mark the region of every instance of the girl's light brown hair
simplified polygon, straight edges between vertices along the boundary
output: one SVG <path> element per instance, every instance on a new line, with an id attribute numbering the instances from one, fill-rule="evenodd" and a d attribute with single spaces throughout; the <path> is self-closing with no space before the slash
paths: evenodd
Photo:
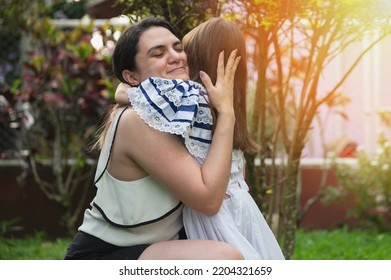
<path id="1" fill-rule="evenodd" d="M 216 83 L 217 73 L 216 69 L 219 53 L 224 50 L 226 63 L 229 55 L 233 50 L 238 49 L 237 55 L 242 57 L 236 71 L 234 83 L 234 108 L 236 120 L 234 131 L 234 148 L 243 150 L 249 153 L 254 153 L 259 150 L 259 146 L 251 137 L 247 129 L 246 106 L 247 80 L 247 58 L 245 42 L 243 34 L 238 26 L 232 22 L 221 18 L 211 18 L 188 33 L 183 39 L 184 47 L 188 57 L 188 62 L 190 75 L 190 79 L 194 81 L 201 82 L 199 75 L 200 70 L 206 72 L 210 77 L 213 83 Z"/>

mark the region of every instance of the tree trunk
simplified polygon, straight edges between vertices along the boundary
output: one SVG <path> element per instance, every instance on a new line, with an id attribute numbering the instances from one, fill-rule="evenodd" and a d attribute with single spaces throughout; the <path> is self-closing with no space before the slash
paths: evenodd
<path id="1" fill-rule="evenodd" d="M 284 192 L 284 197 L 283 195 L 284 202 L 282 211 L 283 215 L 283 223 L 281 227 L 283 249 L 286 259 L 292 259 L 294 253 L 295 247 L 295 242 L 297 223 L 298 200 L 297 193 L 298 177 L 300 169 L 300 161 L 302 149 L 301 150 L 301 145 L 294 145 L 287 164 L 286 169 L 286 176 Z"/>

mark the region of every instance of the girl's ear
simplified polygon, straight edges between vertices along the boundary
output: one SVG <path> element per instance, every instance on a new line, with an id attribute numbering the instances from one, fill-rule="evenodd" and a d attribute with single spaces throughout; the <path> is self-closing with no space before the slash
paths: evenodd
<path id="1" fill-rule="evenodd" d="M 123 70 L 122 73 L 122 77 L 132 86 L 138 86 L 140 83 L 138 74 L 135 72 L 127 70 Z"/>

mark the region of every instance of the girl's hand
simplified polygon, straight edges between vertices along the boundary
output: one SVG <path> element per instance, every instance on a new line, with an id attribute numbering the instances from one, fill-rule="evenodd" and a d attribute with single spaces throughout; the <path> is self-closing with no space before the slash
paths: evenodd
<path id="1" fill-rule="evenodd" d="M 130 103 L 128 97 L 127 91 L 130 87 L 128 84 L 124 83 L 120 83 L 117 88 L 115 94 L 115 100 L 118 104 L 123 105 L 129 105 Z"/>
<path id="2" fill-rule="evenodd" d="M 233 95 L 234 79 L 236 70 L 240 60 L 240 57 L 236 57 L 237 50 L 231 51 L 231 53 L 227 62 L 226 66 L 224 66 L 224 52 L 222 51 L 219 55 L 218 63 L 217 68 L 217 76 L 216 83 L 217 84 L 213 85 L 209 76 L 204 72 L 200 70 L 200 77 L 205 86 L 208 93 L 209 99 L 212 105 L 219 114 L 226 112 L 233 112 Z"/>

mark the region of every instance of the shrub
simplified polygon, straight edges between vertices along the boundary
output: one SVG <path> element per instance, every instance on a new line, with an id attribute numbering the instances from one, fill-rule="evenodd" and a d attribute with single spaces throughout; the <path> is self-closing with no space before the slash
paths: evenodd
<path id="1" fill-rule="evenodd" d="M 340 163 L 334 165 L 336 169 L 337 177 L 340 183 L 338 188 L 330 189 L 329 194 L 333 193 L 332 197 L 336 198 L 350 194 L 355 198 L 355 207 L 351 210 L 350 214 L 356 217 L 366 225 L 374 225 L 381 230 L 391 230 L 391 178 L 390 174 L 391 164 L 391 144 L 384 132 L 379 135 L 377 143 L 377 151 L 374 153 L 370 153 L 359 147 L 356 152 L 357 164 L 354 168 L 345 164 Z M 384 124 L 391 129 L 391 111 L 386 110 L 382 110 L 379 114 Z"/>
<path id="2" fill-rule="evenodd" d="M 77 27 L 69 29 L 59 29 L 48 19 L 36 21 L 32 27 L 30 48 L 26 51 L 21 78 L 16 80 L 12 86 L 2 90 L 2 95 L 8 97 L 8 105 L 9 121 L 13 123 L 13 127 L 17 127 L 21 142 L 20 148 L 26 152 L 19 155 L 28 162 L 28 172 L 32 173 L 37 183 L 48 198 L 57 202 L 63 209 L 64 214 L 62 222 L 69 232 L 73 232 L 75 222 L 81 209 L 71 204 L 76 195 L 81 206 L 86 189 L 91 186 L 92 175 L 95 169 L 94 161 L 96 154 L 89 149 L 94 140 L 96 132 L 105 109 L 112 101 L 117 80 L 112 76 L 111 65 L 111 54 L 115 44 L 114 35 L 118 28 L 108 25 L 96 29 L 91 21 L 87 24 L 81 24 L 85 19 Z M 45 165 L 50 165 L 53 176 L 48 179 L 42 175 L 42 170 Z M 101 39 L 101 46 L 94 48 L 91 43 L 94 35 Z"/>

